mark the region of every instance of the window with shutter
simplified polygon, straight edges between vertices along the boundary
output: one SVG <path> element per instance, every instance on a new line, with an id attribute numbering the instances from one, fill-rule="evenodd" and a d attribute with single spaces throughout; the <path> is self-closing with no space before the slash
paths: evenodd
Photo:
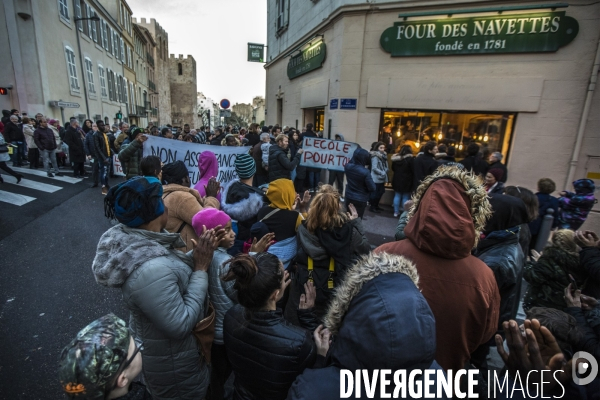
<path id="1" fill-rule="evenodd" d="M 101 89 L 101 96 L 105 98 L 107 95 L 106 81 L 105 79 L 104 70 L 103 66 L 99 64 L 98 67 L 98 72 L 100 81 Z"/>
<path id="2" fill-rule="evenodd" d="M 80 18 L 82 17 L 82 13 L 80 1 L 79 0 L 75 0 L 74 2 L 75 6 L 75 16 L 76 18 Z M 77 24 L 77 28 L 82 32 L 83 32 L 83 28 L 82 21 L 77 21 L 76 24 Z"/>
<path id="3" fill-rule="evenodd" d="M 59 12 L 60 16 L 68 20 L 69 20 L 68 1 L 69 0 L 59 0 L 58 2 L 59 8 Z"/>
<path id="4" fill-rule="evenodd" d="M 105 50 L 109 51 L 109 47 L 107 22 L 103 20 L 102 23 L 102 30 L 103 42 L 103 46 L 105 49 Z"/>
<path id="5" fill-rule="evenodd" d="M 98 39 L 97 26 L 98 22 L 96 21 L 91 21 L 92 31 L 92 38 L 95 43 L 98 43 Z M 96 14 L 93 10 L 92 12 L 92 17 L 95 17 L 96 15 Z"/>
<path id="6" fill-rule="evenodd" d="M 68 69 L 70 86 L 72 91 L 79 91 L 77 72 L 74 51 L 69 47 L 65 47 L 65 52 L 67 65 Z"/>
<path id="7" fill-rule="evenodd" d="M 88 19 L 86 20 L 87 24 L 87 32 L 85 32 L 88 37 L 92 38 L 92 22 L 94 22 L 90 19 Z M 90 6 L 84 3 L 85 5 L 86 14 L 86 18 L 91 18 L 92 16 L 92 10 Z"/>
<path id="8" fill-rule="evenodd" d="M 125 55 L 124 46 L 124 42 L 122 38 L 119 38 L 120 42 L 120 58 L 123 63 L 125 63 Z"/>
<path id="9" fill-rule="evenodd" d="M 93 65 L 91 59 L 86 57 L 85 60 L 85 67 L 87 76 L 88 90 L 90 94 L 94 94 L 95 96 L 95 87 L 93 75 Z"/>

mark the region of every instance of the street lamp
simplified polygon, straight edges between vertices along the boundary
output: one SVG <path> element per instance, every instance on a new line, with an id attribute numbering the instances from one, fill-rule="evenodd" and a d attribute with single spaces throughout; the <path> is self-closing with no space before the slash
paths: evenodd
<path id="1" fill-rule="evenodd" d="M 88 99 L 86 79 L 82 54 L 80 44 L 79 30 L 77 26 L 77 21 L 89 20 L 97 22 L 101 19 L 97 16 L 92 17 L 82 18 L 74 18 L 75 26 L 75 30 L 77 41 L 78 50 L 82 75 L 82 80 L 84 88 L 84 94 L 86 107 L 87 117 L 90 118 L 90 113 Z"/>

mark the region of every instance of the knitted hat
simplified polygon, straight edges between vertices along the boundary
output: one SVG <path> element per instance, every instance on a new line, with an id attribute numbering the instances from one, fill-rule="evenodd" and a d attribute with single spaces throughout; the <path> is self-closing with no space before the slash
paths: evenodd
<path id="1" fill-rule="evenodd" d="M 196 213 L 192 219 L 192 226 L 199 237 L 203 232 L 203 226 L 205 226 L 207 230 L 216 228 L 217 226 L 221 226 L 223 229 L 232 219 L 224 212 L 211 207 L 207 207 Z"/>
<path id="2" fill-rule="evenodd" d="M 256 164 L 253 158 L 248 154 L 241 154 L 236 157 L 235 164 L 235 168 L 236 172 L 241 179 L 246 179 L 250 178 L 254 176 L 256 172 Z"/>
<path id="3" fill-rule="evenodd" d="M 59 378 L 64 391 L 71 396 L 83 395 L 87 399 L 104 399 L 105 386 L 113 379 L 121 366 L 127 359 L 130 342 L 130 333 L 124 321 L 112 314 L 108 314 L 91 323 L 77 334 L 76 338 L 72 340 L 70 344 L 63 349 L 60 359 L 59 370 Z"/>
<path id="4" fill-rule="evenodd" d="M 165 211 L 162 199 L 163 189 L 158 179 L 151 177 L 147 177 L 137 176 L 111 188 L 104 200 L 105 214 L 109 219 L 116 219 L 121 223 L 133 228 L 138 227 L 155 219 L 162 215 Z"/>
<path id="5" fill-rule="evenodd" d="M 493 175 L 496 181 L 500 181 L 502 178 L 504 173 L 502 169 L 497 168 L 493 168 L 488 171 L 491 175 Z"/>

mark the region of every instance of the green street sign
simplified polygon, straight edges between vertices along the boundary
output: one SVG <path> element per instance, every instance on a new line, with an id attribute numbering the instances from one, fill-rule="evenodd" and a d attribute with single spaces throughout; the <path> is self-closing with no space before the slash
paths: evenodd
<path id="1" fill-rule="evenodd" d="M 290 58 L 287 68 L 287 75 L 290 80 L 321 67 L 326 57 L 326 44 L 322 41 L 311 46 L 297 55 Z"/>
<path id="2" fill-rule="evenodd" d="M 248 61 L 251 62 L 258 62 L 263 63 L 264 61 L 264 47 L 266 47 L 262 44 L 248 43 Z"/>
<path id="3" fill-rule="evenodd" d="M 542 12 L 525 14 L 506 14 L 493 16 L 460 18 L 445 18 L 441 20 L 416 20 L 397 22 L 381 34 L 380 43 L 383 49 L 393 57 L 506 53 L 554 52 L 571 42 L 578 34 L 579 24 L 574 18 L 566 16 L 564 12 Z"/>

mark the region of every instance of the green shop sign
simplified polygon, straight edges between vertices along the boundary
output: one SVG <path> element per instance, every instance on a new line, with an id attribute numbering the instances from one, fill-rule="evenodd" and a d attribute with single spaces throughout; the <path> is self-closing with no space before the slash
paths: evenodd
<path id="1" fill-rule="evenodd" d="M 442 20 L 423 20 L 398 22 L 383 32 L 380 39 L 380 43 L 383 49 L 394 57 L 468 54 L 513 53 L 536 52 L 554 52 L 571 42 L 578 35 L 579 25 L 574 18 L 566 16 L 564 12 L 543 12 L 539 13 L 517 14 L 463 18 L 446 18 Z"/>
<path id="2" fill-rule="evenodd" d="M 264 62 L 264 44 L 248 43 L 248 61 L 251 62 L 260 62 L 260 63 Z"/>
<path id="3" fill-rule="evenodd" d="M 290 80 L 309 72 L 321 67 L 326 58 L 326 46 L 324 42 L 320 42 L 315 44 L 304 50 L 299 54 L 290 58 L 287 68 L 287 75 Z"/>

